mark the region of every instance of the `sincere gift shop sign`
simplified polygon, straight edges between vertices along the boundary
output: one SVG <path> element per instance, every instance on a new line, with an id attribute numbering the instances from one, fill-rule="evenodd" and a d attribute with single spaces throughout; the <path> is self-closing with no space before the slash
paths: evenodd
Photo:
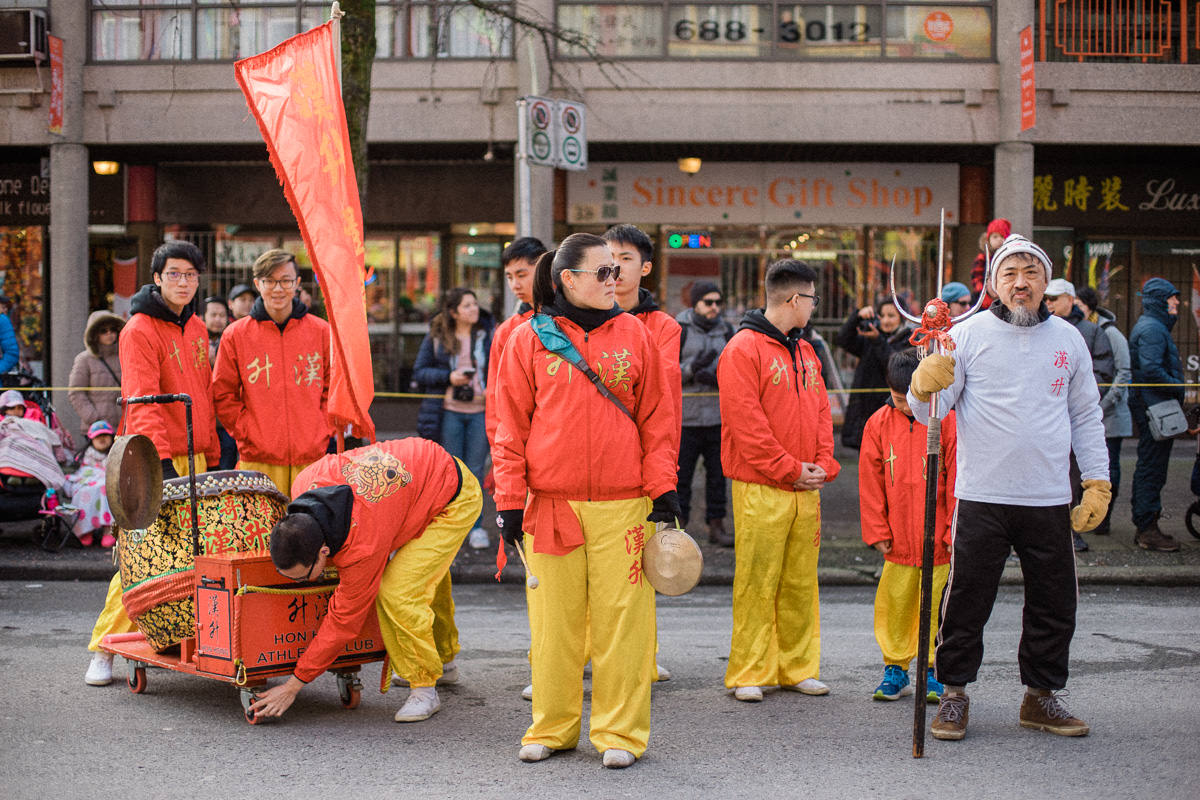
<path id="1" fill-rule="evenodd" d="M 670 224 L 838 224 L 937 225 L 941 208 L 946 208 L 948 223 L 958 224 L 958 164 L 853 163 L 705 163 L 699 173 L 691 175 L 680 172 L 675 163 L 592 163 L 586 171 L 568 175 L 568 221 L 573 224 L 653 223 Z"/>

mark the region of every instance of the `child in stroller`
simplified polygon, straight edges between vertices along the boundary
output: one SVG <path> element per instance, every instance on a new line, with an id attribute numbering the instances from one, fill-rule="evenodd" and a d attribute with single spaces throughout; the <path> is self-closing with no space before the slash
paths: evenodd
<path id="1" fill-rule="evenodd" d="M 38 536 L 40 541 L 60 529 L 59 520 L 66 519 L 73 522 L 64 492 L 66 480 L 61 464 L 69 461 L 65 432 L 52 430 L 47 423 L 57 422 L 53 410 L 45 400 L 45 411 L 18 391 L 10 389 L 0 394 L 0 521 L 14 521 L 37 518 L 46 510 L 52 515 L 44 517 Z"/>
<path id="2" fill-rule="evenodd" d="M 83 547 L 92 546 L 98 532 L 100 546 L 107 549 L 115 545 L 116 539 L 112 532 L 113 518 L 106 498 L 105 487 L 105 476 L 108 453 L 114 441 L 114 430 L 106 420 L 99 420 L 91 425 L 88 432 L 89 444 L 81 457 L 79 469 L 68 477 L 66 487 L 78 517 L 73 526 L 73 532 Z"/>

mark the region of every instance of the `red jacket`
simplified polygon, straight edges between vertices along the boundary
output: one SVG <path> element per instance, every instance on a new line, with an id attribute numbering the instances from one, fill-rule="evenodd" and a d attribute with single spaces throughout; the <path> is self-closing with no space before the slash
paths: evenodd
<path id="1" fill-rule="evenodd" d="M 538 552 L 566 552 L 583 541 L 573 538 L 577 531 L 554 531 L 557 549 L 548 549 L 550 536 L 538 537 L 538 522 L 549 523 L 535 506 L 539 500 L 611 500 L 658 496 L 676 488 L 675 430 L 658 353 L 644 325 L 630 315 L 619 312 L 588 333 L 562 315 L 553 318 L 604 383 L 634 416 L 632 421 L 575 368 L 543 347 L 531 324 L 519 327 L 511 336 L 502 356 L 498 381 L 498 421 L 493 456 L 497 510 L 526 509 L 527 496 L 533 494 L 526 515 L 526 530 L 534 534 Z M 570 523 L 557 515 L 557 522 Z"/>
<path id="2" fill-rule="evenodd" d="M 343 544 L 327 560 L 338 568 L 339 582 L 330 599 L 328 610 L 312 643 L 302 654 L 293 673 L 307 683 L 327 668 L 360 632 L 369 613 L 375 613 L 375 602 L 383 572 L 391 554 L 422 533 L 431 522 L 459 494 L 461 478 L 455 461 L 438 443 L 413 437 L 382 442 L 324 457 L 299 473 L 291 488 L 295 506 L 305 504 L 304 493 L 315 488 L 344 485 L 354 490 L 348 530 Z"/>
<path id="3" fill-rule="evenodd" d="M 223 333 L 213 376 L 214 400 L 219 420 L 236 440 L 241 460 L 271 464 L 300 465 L 311 463 L 326 453 L 333 430 L 326 416 L 330 371 L 330 324 L 312 314 L 303 312 L 304 306 L 298 303 L 282 332 L 258 301 L 250 315 L 232 323 Z"/>
<path id="4" fill-rule="evenodd" d="M 509 317 L 494 330 L 488 361 L 488 372 L 485 390 L 485 428 L 489 446 L 494 445 L 496 427 L 498 423 L 496 413 L 496 390 L 500 364 L 506 343 L 513 331 L 532 316 L 532 307 Z"/>
<path id="5" fill-rule="evenodd" d="M 826 483 L 835 479 L 841 467 L 833 456 L 832 420 L 819 360 L 811 346 L 805 340 L 787 340 L 760 310 L 748 312 L 740 328 L 721 353 L 717 370 L 722 427 L 721 463 L 726 476 L 744 482 L 763 484 L 790 491 L 801 474 L 803 462 L 816 463 L 827 472 Z M 792 349 L 791 341 L 798 345 L 798 352 Z"/>
<path id="6" fill-rule="evenodd" d="M 666 385 L 672 399 L 671 406 L 674 412 L 675 456 L 677 461 L 682 421 L 682 383 L 680 357 L 682 328 L 679 323 L 666 313 L 656 309 L 634 314 L 645 325 L 651 336 L 651 340 L 658 348 Z"/>
<path id="7" fill-rule="evenodd" d="M 926 488 L 925 467 L 927 444 L 927 427 L 895 408 L 890 401 L 871 415 L 865 425 L 859 459 L 859 489 L 862 538 L 868 546 L 891 539 L 893 549 L 884 558 L 894 563 L 919 567 L 922 561 Z M 955 418 L 953 410 L 942 420 L 938 478 L 938 498 L 935 528 L 935 565 L 950 563 L 951 523 L 953 514 L 956 447 Z"/>
<path id="8" fill-rule="evenodd" d="M 144 395 L 185 393 L 192 397 L 193 436 L 195 452 L 205 454 L 209 465 L 214 468 L 219 460 L 219 445 L 216 435 L 211 388 L 211 371 L 207 356 L 208 334 L 204 324 L 188 307 L 183 310 L 182 321 L 168 309 L 156 287 L 146 284 L 132 299 L 132 315 L 120 333 L 118 351 L 122 377 L 122 397 L 127 398 Z M 161 458 L 186 457 L 188 449 L 185 407 L 183 403 L 139 404 L 128 406 L 123 421 L 124 433 L 145 434 L 153 442 Z"/>

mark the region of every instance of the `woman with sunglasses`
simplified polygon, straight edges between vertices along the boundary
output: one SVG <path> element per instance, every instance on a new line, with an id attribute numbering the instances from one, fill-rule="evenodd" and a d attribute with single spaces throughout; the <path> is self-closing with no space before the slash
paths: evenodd
<path id="1" fill-rule="evenodd" d="M 590 632 L 592 671 L 591 741 L 609 768 L 626 768 L 644 753 L 649 735 L 651 684 L 655 677 L 654 591 L 641 573 L 641 550 L 656 521 L 672 522 L 679 514 L 675 485 L 673 414 L 657 351 L 643 324 L 614 303 L 617 270 L 604 239 L 580 232 L 539 258 L 534 281 L 534 318 L 513 333 L 501 359 L 497 389 L 497 431 L 493 451 L 496 501 L 504 541 L 523 548 L 540 587 L 527 591 L 533 680 L 533 721 L 523 737 L 519 758 L 530 763 L 577 745 L 581 727 L 586 642 Z M 568 341 L 608 394 L 573 364 Z"/>

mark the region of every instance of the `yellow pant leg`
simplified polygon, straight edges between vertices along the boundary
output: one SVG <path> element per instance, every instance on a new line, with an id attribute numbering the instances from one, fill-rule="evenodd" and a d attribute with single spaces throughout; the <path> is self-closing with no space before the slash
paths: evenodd
<path id="1" fill-rule="evenodd" d="M 427 527 L 422 534 L 396 551 L 383 572 L 376 604 L 381 631 L 393 671 L 409 681 L 411 687 L 433 687 L 442 673 L 442 662 L 433 635 L 434 614 L 431 608 L 437 589 L 482 507 L 482 495 L 478 482 L 466 468 L 462 467 L 462 488 L 457 496 Z"/>
<path id="2" fill-rule="evenodd" d="M 105 635 L 132 632 L 138 629 L 126 614 L 122 601 L 123 591 L 119 572 L 110 581 L 104 606 L 95 624 L 88 650 L 94 652 L 98 651 L 102 639 Z"/>
<path id="3" fill-rule="evenodd" d="M 533 686 L 532 722 L 521 740 L 523 745 L 537 743 L 556 750 L 574 748 L 578 743 L 581 727 L 583 692 L 583 667 L 586 662 L 587 616 L 587 547 L 579 547 L 563 556 L 534 553 L 534 536 L 526 535 L 523 542 L 530 571 L 540 579 L 538 589 L 525 589 L 530 627 L 530 660 Z"/>
<path id="4" fill-rule="evenodd" d="M 458 632 L 455 620 L 455 606 L 453 598 L 450 573 L 448 571 L 438 585 L 431 607 L 434 616 L 433 623 L 433 634 L 436 647 L 442 663 L 446 664 L 453 660 L 460 651 Z"/>
<path id="5" fill-rule="evenodd" d="M 94 652 L 99 650 L 100 642 L 105 635 L 133 632 L 137 629 L 126 613 L 122 601 L 123 592 L 119 571 L 110 581 L 105 603 L 94 626 L 88 650 Z M 186 476 L 188 467 L 186 455 L 172 458 L 172 463 L 180 475 Z M 206 460 L 204 454 L 195 454 L 196 474 L 206 471 Z"/>
<path id="6" fill-rule="evenodd" d="M 876 594 L 874 610 L 874 632 L 886 665 L 897 665 L 906 670 L 917 654 L 919 626 L 921 568 L 885 562 Z M 941 596 L 949 574 L 949 564 L 934 566 L 932 597 L 930 607 L 930 637 L 928 642 L 930 666 L 933 662 L 937 629 L 937 619 Z"/>
<path id="7" fill-rule="evenodd" d="M 282 494 L 291 498 L 291 487 L 296 477 L 308 464 L 291 465 L 287 464 L 271 464 L 263 462 L 255 462 L 240 460 L 237 465 L 237 470 L 248 470 L 261 472 L 267 475 L 273 482 Z"/>
<path id="8" fill-rule="evenodd" d="M 654 590 L 641 572 L 642 545 L 655 528 L 645 519 L 651 508 L 647 498 L 615 501 L 575 503 L 584 530 L 587 559 L 588 603 L 590 610 L 592 681 L 590 740 L 599 753 L 616 747 L 641 757 L 646 748 L 650 731 L 650 692 L 655 676 L 655 615 Z"/>
<path id="9" fill-rule="evenodd" d="M 794 683 L 819 675 L 819 609 L 815 569 L 819 552 L 820 497 L 814 492 L 793 492 L 734 480 L 732 487 L 736 558 L 733 592 L 733 631 L 725 682 L 726 688 Z"/>

